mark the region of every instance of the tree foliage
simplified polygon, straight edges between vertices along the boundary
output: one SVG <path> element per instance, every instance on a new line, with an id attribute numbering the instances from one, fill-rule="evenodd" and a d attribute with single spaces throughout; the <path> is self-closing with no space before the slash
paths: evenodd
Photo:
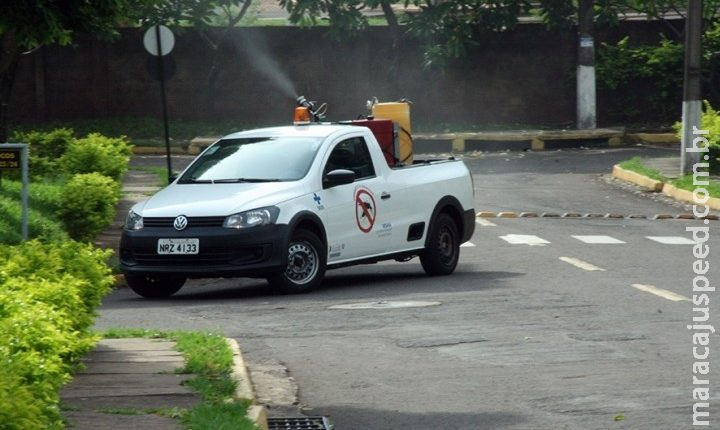
<path id="1" fill-rule="evenodd" d="M 624 2 L 630 5 L 621 10 L 616 3 L 617 14 L 645 13 L 648 18 L 663 22 L 667 30 L 667 36 L 662 36 L 658 42 L 653 44 L 639 44 L 626 37 L 615 43 L 604 43 L 598 47 L 597 68 L 598 86 L 623 98 L 625 102 L 618 105 L 612 115 L 625 122 L 638 113 L 640 109 L 653 111 L 657 117 L 667 120 L 671 120 L 677 117 L 683 90 L 684 38 L 684 20 L 666 18 L 673 17 L 684 17 L 685 12 L 680 1 L 650 2 Z M 703 16 L 702 55 L 702 67 L 701 74 L 704 97 L 716 101 L 720 101 L 720 25 L 716 17 L 720 4 L 719 0 L 706 0 Z"/>
<path id="2" fill-rule="evenodd" d="M 0 2 L 0 141 L 5 141 L 7 137 L 7 111 L 16 71 L 21 55 L 44 45 L 52 44 L 69 45 L 74 39 L 79 33 L 91 33 L 102 38 L 110 38 L 117 35 L 117 23 L 127 14 L 129 3 L 123 0 L 95 0 L 91 2 L 84 0 L 13 0 Z"/>
<path id="3" fill-rule="evenodd" d="M 129 14 L 129 19 L 145 27 L 160 24 L 173 27 L 177 30 L 181 31 L 190 26 L 205 43 L 212 54 L 212 60 L 208 68 L 207 81 L 207 96 L 208 110 L 213 111 L 216 98 L 216 84 L 221 72 L 222 47 L 230 42 L 230 31 L 248 17 L 253 0 L 157 0 L 153 1 L 135 0 L 140 1 L 140 5 Z"/>

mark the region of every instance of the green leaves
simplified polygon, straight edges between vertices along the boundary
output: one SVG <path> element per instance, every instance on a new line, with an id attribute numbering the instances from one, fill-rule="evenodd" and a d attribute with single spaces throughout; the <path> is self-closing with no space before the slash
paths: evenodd
<path id="1" fill-rule="evenodd" d="M 12 1 L 2 2 L 0 6 L 0 33 L 3 37 L 12 34 L 19 49 L 24 50 L 32 49 L 45 44 L 56 43 L 63 45 L 70 44 L 74 36 L 78 33 L 92 33 L 102 38 L 111 38 L 117 35 L 117 25 L 127 11 L 128 2 L 119 0 L 97 0 L 90 2 L 83 0 L 64 0 L 60 1 L 46 0 L 36 0 L 32 1 Z"/>
<path id="2" fill-rule="evenodd" d="M 42 244 L 36 240 L 14 247 L 0 247 L 0 331 L 4 334 L 0 339 L 0 365 L 4 369 L 0 374 L 0 426 L 4 429 L 58 429 L 63 427 L 58 405 L 60 387 L 70 379 L 73 367 L 92 346 L 97 338 L 88 331 L 92 324 L 95 310 L 103 296 L 108 292 L 113 279 L 105 262 L 110 252 L 94 250 L 91 246 L 71 241 L 55 244 Z"/>
<path id="3" fill-rule="evenodd" d="M 60 160 L 60 166 L 63 171 L 70 174 L 98 172 L 116 181 L 120 180 L 127 169 L 131 152 L 131 147 L 124 137 L 116 138 L 109 138 L 97 133 L 91 133 L 87 137 L 71 141 Z"/>
<path id="4" fill-rule="evenodd" d="M 112 222 L 115 214 L 115 208 L 119 200 L 120 192 L 118 184 L 109 177 L 96 172 L 77 174 L 65 185 L 60 203 L 60 215 L 64 222 L 69 235 L 76 240 L 89 241 L 93 239 L 108 225 Z"/>

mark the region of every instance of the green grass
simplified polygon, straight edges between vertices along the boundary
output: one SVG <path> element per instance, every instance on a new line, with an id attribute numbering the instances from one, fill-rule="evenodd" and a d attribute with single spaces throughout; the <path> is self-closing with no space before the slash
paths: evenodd
<path id="1" fill-rule="evenodd" d="M 257 428 L 246 416 L 248 405 L 247 401 L 238 401 L 233 399 L 237 383 L 231 377 L 233 354 L 222 335 L 204 332 L 165 331 L 141 329 L 112 329 L 101 333 L 106 338 L 140 337 L 171 340 L 176 342 L 178 351 L 182 352 L 185 358 L 185 366 L 177 372 L 197 375 L 187 385 L 197 391 L 203 398 L 203 402 L 195 408 L 180 414 L 185 427 L 195 430 L 256 430 Z"/>
<path id="2" fill-rule="evenodd" d="M 708 185 L 694 185 L 693 180 L 693 176 L 694 175 L 690 174 L 677 179 L 670 183 L 678 188 L 690 191 L 693 191 L 698 188 L 705 188 L 708 192 L 711 197 L 720 198 L 720 181 L 710 180 Z M 703 179 L 707 179 L 705 176 Z"/>
<path id="3" fill-rule="evenodd" d="M 655 180 L 663 182 L 668 182 L 668 178 L 663 175 L 655 169 L 650 168 L 642 164 L 641 158 L 636 156 L 629 160 L 619 163 L 619 166 L 624 169 L 632 171 L 648 177 Z"/>
<path id="4" fill-rule="evenodd" d="M 655 169 L 645 166 L 640 157 L 634 157 L 618 164 L 621 168 L 635 172 L 645 176 L 665 183 L 669 183 L 680 189 L 689 191 L 693 191 L 699 187 L 705 188 L 711 197 L 720 198 L 720 181 L 711 179 L 709 185 L 696 186 L 693 181 L 693 175 L 691 174 L 672 180 L 663 175 Z M 704 180 L 709 179 L 703 175 L 699 180 Z"/>
<path id="5" fill-rule="evenodd" d="M 62 194 L 63 185 L 62 181 L 48 181 L 40 182 L 36 180 L 31 180 L 29 186 L 29 211 L 28 222 L 29 238 L 39 238 L 45 241 L 62 241 L 68 239 L 63 223 L 57 215 L 60 198 Z M 0 244 L 16 244 L 21 242 L 21 218 L 22 214 L 21 197 L 22 182 L 4 177 L 0 186 Z"/>

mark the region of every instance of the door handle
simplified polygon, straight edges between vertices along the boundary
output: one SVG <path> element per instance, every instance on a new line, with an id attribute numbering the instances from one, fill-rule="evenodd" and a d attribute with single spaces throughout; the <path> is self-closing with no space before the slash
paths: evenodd
<path id="1" fill-rule="evenodd" d="M 381 195 L 381 199 L 386 200 L 384 199 L 389 199 L 391 196 L 392 195 L 386 192 L 382 192 Z"/>

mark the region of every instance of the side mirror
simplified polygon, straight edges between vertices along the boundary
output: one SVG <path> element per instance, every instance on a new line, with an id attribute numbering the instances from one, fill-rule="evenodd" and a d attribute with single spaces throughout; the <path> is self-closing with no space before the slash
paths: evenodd
<path id="1" fill-rule="evenodd" d="M 323 189 L 331 188 L 340 185 L 349 184 L 354 182 L 355 178 L 355 174 L 353 171 L 344 169 L 336 169 L 326 174 L 323 178 Z"/>

